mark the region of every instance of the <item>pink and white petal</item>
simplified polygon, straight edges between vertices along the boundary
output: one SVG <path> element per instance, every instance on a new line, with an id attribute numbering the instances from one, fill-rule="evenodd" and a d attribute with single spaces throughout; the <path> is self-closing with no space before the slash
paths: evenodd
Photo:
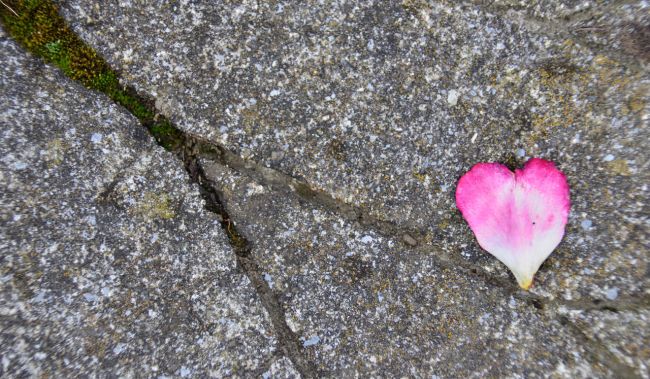
<path id="1" fill-rule="evenodd" d="M 460 179 L 456 193 L 457 205 L 472 230 L 475 234 L 480 245 L 502 262 L 512 271 L 522 288 L 528 289 L 532 283 L 533 276 L 544 261 L 561 241 L 569 210 L 569 191 L 565 176 L 550 162 L 536 158 L 529 161 L 522 170 L 517 170 L 514 174 L 504 166 L 496 163 L 479 163 Z"/>

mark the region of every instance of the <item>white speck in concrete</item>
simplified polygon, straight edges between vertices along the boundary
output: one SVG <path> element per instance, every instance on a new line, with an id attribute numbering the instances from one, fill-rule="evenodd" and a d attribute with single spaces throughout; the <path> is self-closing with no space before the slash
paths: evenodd
<path id="1" fill-rule="evenodd" d="M 303 342 L 303 347 L 307 347 L 315 345 L 319 343 L 320 341 L 320 337 L 318 336 L 314 336 L 308 339 Z"/>
<path id="2" fill-rule="evenodd" d="M 590 229 L 592 225 L 592 221 L 590 220 L 584 220 L 581 222 L 581 226 L 584 230 L 588 230 Z"/>
<path id="3" fill-rule="evenodd" d="M 93 133 L 91 137 L 91 141 L 94 143 L 100 143 L 102 141 L 103 135 L 100 133 Z"/>
<path id="4" fill-rule="evenodd" d="M 524 157 L 525 155 L 526 154 L 524 149 L 520 148 L 518 149 L 517 149 L 516 153 L 517 157 Z"/>
<path id="5" fill-rule="evenodd" d="M 572 144 L 576 144 L 581 142 L 581 138 L 580 133 L 577 133 L 574 137 L 571 142 Z"/>
<path id="6" fill-rule="evenodd" d="M 370 236 L 366 235 L 361 238 L 361 242 L 365 244 L 371 243 L 373 240 L 374 239 Z"/>
<path id="7" fill-rule="evenodd" d="M 603 159 L 605 162 L 609 162 L 614 160 L 615 158 L 615 156 L 611 154 L 607 154 Z"/>
<path id="8" fill-rule="evenodd" d="M 24 162 L 20 161 L 16 161 L 18 162 L 14 162 L 12 165 L 15 170 L 22 170 L 28 167 L 28 164 Z"/>
<path id="9" fill-rule="evenodd" d="M 90 215 L 90 216 L 85 217 L 86 222 L 91 225 L 95 226 L 96 224 L 96 217 L 94 215 Z"/>
<path id="10" fill-rule="evenodd" d="M 618 296 L 618 292 L 619 292 L 618 288 L 611 288 L 606 291 L 606 295 L 607 299 L 611 300 L 615 300 Z"/>
<path id="11" fill-rule="evenodd" d="M 10 274 L 0 277 L 0 283 L 6 283 L 11 280 L 13 279 L 13 274 Z"/>
<path id="12" fill-rule="evenodd" d="M 447 97 L 447 101 L 449 105 L 453 107 L 453 106 L 457 105 L 460 94 L 455 90 L 450 90 L 448 93 Z"/>
<path id="13" fill-rule="evenodd" d="M 118 343 L 113 349 L 113 353 L 117 355 L 126 350 L 126 344 L 122 343 Z"/>
<path id="14" fill-rule="evenodd" d="M 179 373 L 181 377 L 187 377 L 191 374 L 191 370 L 188 368 L 184 366 L 182 366 Z"/>
<path id="15" fill-rule="evenodd" d="M 249 183 L 247 186 L 247 191 L 246 195 L 249 197 L 255 195 L 264 194 L 265 190 L 263 186 L 253 183 Z"/>
<path id="16" fill-rule="evenodd" d="M 44 301 L 45 299 L 45 295 L 46 295 L 45 291 L 40 291 L 37 296 L 36 296 L 31 300 L 36 303 L 40 303 Z"/>
<path id="17" fill-rule="evenodd" d="M 475 142 L 477 138 L 478 134 L 479 133 L 475 132 L 471 139 L 471 143 L 475 143 Z"/>
<path id="18" fill-rule="evenodd" d="M 271 289 L 274 287 L 274 283 L 271 275 L 267 273 L 264 273 L 264 278 L 267 283 Z"/>
<path id="19" fill-rule="evenodd" d="M 276 89 L 272 90 L 269 94 L 269 96 L 274 97 L 280 95 L 280 91 Z"/>

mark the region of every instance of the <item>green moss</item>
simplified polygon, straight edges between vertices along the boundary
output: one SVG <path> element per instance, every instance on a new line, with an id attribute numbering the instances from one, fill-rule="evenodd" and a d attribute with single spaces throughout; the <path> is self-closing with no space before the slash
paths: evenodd
<path id="1" fill-rule="evenodd" d="M 73 79 L 80 81 L 89 87 L 94 77 L 101 73 L 110 71 L 108 65 L 90 48 L 83 43 L 68 27 L 58 13 L 58 9 L 51 1 L 41 0 L 5 0 L 4 2 L 19 15 L 17 16 L 6 7 L 0 7 L 0 17 L 5 27 L 12 37 L 20 43 L 28 50 L 60 68 Z"/>
<path id="2" fill-rule="evenodd" d="M 61 17 L 55 4 L 50 0 L 3 0 L 11 9 L 0 5 L 0 19 L 8 33 L 26 49 L 62 70 L 67 76 L 89 88 L 104 93 L 117 103 L 125 107 L 147 127 L 162 146 L 170 150 L 179 147 L 183 141 L 183 134 L 164 118 L 157 117 L 153 106 L 136 94 L 132 89 L 126 88 L 120 84 L 118 76 L 110 67 L 93 49 L 88 46 L 66 25 L 65 20 Z"/>
<path id="3" fill-rule="evenodd" d="M 163 120 L 153 123 L 149 128 L 151 132 L 154 136 L 160 145 L 164 147 L 169 150 L 173 150 L 180 146 L 184 141 L 185 138 L 183 134 L 167 120 L 163 118 Z"/>

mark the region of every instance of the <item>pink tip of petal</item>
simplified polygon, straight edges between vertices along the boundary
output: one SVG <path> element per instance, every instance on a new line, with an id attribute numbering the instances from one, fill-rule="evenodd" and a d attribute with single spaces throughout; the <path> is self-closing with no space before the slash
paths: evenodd
<path id="1" fill-rule="evenodd" d="M 480 246 L 504 263 L 514 274 L 522 288 L 528 289 L 532 283 L 533 276 L 544 261 L 558 245 L 562 239 L 570 208 L 569 187 L 565 176 L 552 162 L 537 158 L 533 158 L 526 163 L 524 167 L 513 172 L 503 165 L 496 163 L 478 163 L 459 180 L 456 192 L 456 203 L 463 216 L 476 236 Z"/>

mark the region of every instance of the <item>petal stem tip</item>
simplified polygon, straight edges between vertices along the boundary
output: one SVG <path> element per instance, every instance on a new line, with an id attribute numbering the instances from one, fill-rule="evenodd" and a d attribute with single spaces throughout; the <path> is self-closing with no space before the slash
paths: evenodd
<path id="1" fill-rule="evenodd" d="M 521 288 L 525 290 L 529 290 L 533 283 L 533 278 L 529 278 L 531 279 L 526 279 L 519 281 L 518 281 Z"/>

